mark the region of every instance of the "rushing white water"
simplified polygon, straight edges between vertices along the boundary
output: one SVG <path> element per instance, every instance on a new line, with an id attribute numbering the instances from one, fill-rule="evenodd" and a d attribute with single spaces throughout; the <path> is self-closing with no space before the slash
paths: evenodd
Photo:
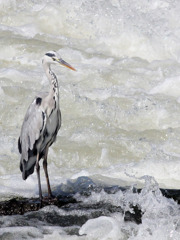
<path id="1" fill-rule="evenodd" d="M 157 190 L 154 196 L 150 190 L 151 184 L 144 183 L 143 176 L 150 176 L 154 178 L 160 187 L 180 189 L 180 183 L 180 81 L 180 20 L 179 16 L 180 4 L 179 0 L 157 0 L 153 1 L 143 0 L 75 0 L 41 0 L 37 1 L 29 0 L 0 0 L 0 100 L 0 195 L 2 199 L 10 195 L 31 196 L 38 196 L 36 174 L 29 177 L 26 182 L 22 180 L 19 168 L 19 156 L 17 146 L 17 141 L 26 109 L 38 91 L 44 91 L 48 90 L 48 84 L 41 65 L 41 59 L 48 50 L 56 50 L 69 63 L 78 70 L 77 73 L 54 65 L 53 70 L 58 77 L 60 89 L 60 103 L 62 115 L 62 126 L 55 144 L 51 147 L 48 158 L 50 179 L 53 186 L 81 176 L 87 176 L 97 182 L 103 182 L 110 185 L 129 185 L 136 184 L 143 187 L 144 191 L 133 200 L 134 204 L 138 204 L 147 211 L 140 226 L 130 223 L 124 223 L 122 214 L 114 214 L 90 220 L 80 228 L 79 234 L 85 236 L 69 235 L 63 228 L 47 226 L 38 230 L 35 226 L 13 227 L 8 222 L 14 218 L 4 218 L 4 224 L 0 230 L 0 234 L 7 234 L 13 232 L 16 240 L 24 237 L 49 239 L 50 236 L 57 240 L 60 235 L 63 239 L 172 239 L 180 239 L 179 210 L 175 202 L 165 199 Z M 115 204 L 121 204 L 120 193 L 108 197 L 102 192 L 93 196 L 89 201 L 97 201 L 101 197 Z M 124 196 L 127 202 L 132 201 L 132 196 L 130 192 Z M 43 173 L 42 180 L 43 189 L 47 190 Z"/>

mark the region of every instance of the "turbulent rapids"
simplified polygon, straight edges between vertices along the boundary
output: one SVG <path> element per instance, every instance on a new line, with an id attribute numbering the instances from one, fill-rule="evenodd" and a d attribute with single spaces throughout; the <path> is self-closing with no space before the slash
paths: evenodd
<path id="1" fill-rule="evenodd" d="M 107 234 L 108 238 L 113 238 L 116 232 L 114 227 L 121 218 L 121 222 L 131 222 L 136 226 L 142 223 L 143 215 L 149 214 L 148 206 L 152 196 L 155 201 L 163 200 L 165 206 L 173 211 L 168 213 L 172 216 L 176 210 L 173 199 L 179 203 L 180 203 L 180 190 L 167 190 L 159 189 L 157 184 L 153 178 L 145 177 L 145 185 L 143 189 L 114 186 L 103 186 L 94 182 L 89 178 L 85 177 L 80 177 L 74 181 L 70 181 L 66 184 L 61 184 L 53 190 L 54 199 L 45 199 L 41 202 L 38 197 L 33 199 L 19 198 L 12 198 L 3 202 L 0 202 L 0 216 L 5 216 L 6 223 L 10 222 L 10 226 L 15 228 L 23 222 L 23 226 L 28 226 L 32 219 L 36 222 L 38 222 L 38 233 L 31 234 L 32 237 L 43 236 L 45 229 L 47 231 L 45 235 L 49 237 L 49 231 L 46 225 L 60 226 L 64 228 L 66 233 L 72 235 L 82 235 L 98 233 L 100 238 Z M 103 233 L 101 224 L 105 225 L 110 231 L 106 233 Z M 17 231 L 15 237 L 20 238 L 24 235 Z M 123 226 L 124 232 L 125 230 L 128 238 L 129 234 L 125 226 Z M 29 229 L 27 229 L 25 234 L 29 234 Z M 7 237 L 4 232 L 1 237 Z M 11 232 L 8 236 L 13 238 Z M 167 212 L 162 214 L 166 217 Z M 143 201 L 143 205 L 139 204 Z M 112 226 L 108 225 L 112 222 Z M 95 229 L 91 229 L 93 225 Z M 165 198 L 170 198 L 170 201 Z M 14 218 L 13 222 L 10 221 Z M 14 214 L 16 218 L 13 217 Z M 113 215 L 115 219 L 112 218 Z"/>
<path id="2" fill-rule="evenodd" d="M 0 100 L 0 210 L 6 209 L 26 201 L 31 201 L 35 211 L 25 211 L 20 213 L 16 207 L 17 215 L 2 215 L 0 219 L 0 238 L 9 239 L 83 239 L 124 239 L 133 240 L 180 239 L 179 195 L 180 183 L 180 73 L 180 19 L 179 15 L 180 5 L 179 0 L 157 0 L 153 1 L 123 0 L 75 0 L 44 0 L 36 1 L 0 0 Z M 55 67 L 54 72 L 58 75 L 62 124 L 56 142 L 49 151 L 48 168 L 52 190 L 64 206 L 38 206 L 38 191 L 36 174 L 30 176 L 26 181 L 22 181 L 19 165 L 19 156 L 17 142 L 26 109 L 38 93 L 48 91 L 48 84 L 41 65 L 42 57 L 49 50 L 55 50 L 77 69 L 76 73 Z M 42 191 L 46 196 L 46 177 L 41 173 Z M 137 213 L 139 221 L 132 220 Z M 132 221 L 125 221 L 129 217 Z M 171 189 L 168 193 L 165 189 Z"/>

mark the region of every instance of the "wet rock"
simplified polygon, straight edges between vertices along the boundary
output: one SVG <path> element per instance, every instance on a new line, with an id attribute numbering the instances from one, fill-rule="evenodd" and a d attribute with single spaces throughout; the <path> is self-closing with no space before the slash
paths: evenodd
<path id="1" fill-rule="evenodd" d="M 80 226 L 85 223 L 89 219 L 96 218 L 100 216 L 107 216 L 113 213 L 119 212 L 125 215 L 125 221 L 133 221 L 137 223 L 137 224 L 141 223 L 141 217 L 142 215 L 141 210 L 136 207 L 132 206 L 132 212 L 127 211 L 124 213 L 121 207 L 114 206 L 109 203 L 109 204 L 102 202 L 95 204 L 89 205 L 91 204 L 85 204 L 82 202 L 77 202 L 74 198 L 70 197 L 58 197 L 53 200 L 46 200 L 41 202 L 38 198 L 32 199 L 18 198 L 14 198 L 7 201 L 0 202 L 0 215 L 14 215 L 18 214 L 22 215 L 26 213 L 37 211 L 46 206 L 52 205 L 64 210 L 68 212 L 75 210 L 77 210 L 89 213 L 86 216 L 86 214 L 79 216 L 69 214 L 60 218 L 54 214 L 48 212 L 43 214 L 43 220 L 51 224 L 57 224 L 63 227 L 76 225 Z M 42 214 L 37 212 L 36 217 L 40 220 Z M 35 216 L 33 213 L 33 217 Z"/>
<path id="2" fill-rule="evenodd" d="M 21 215 L 27 212 L 36 211 L 46 206 L 50 205 L 54 205 L 58 207 L 62 207 L 63 205 L 71 203 L 75 203 L 77 201 L 73 198 L 68 196 L 66 197 L 60 197 L 62 196 L 52 199 L 48 199 L 46 198 L 41 201 L 40 202 L 39 198 L 13 198 L 9 200 L 0 202 L 0 215 L 12 215 L 19 214 Z"/>
<path id="3" fill-rule="evenodd" d="M 85 178 L 79 178 L 75 183 L 70 182 L 66 185 L 61 185 L 56 188 L 52 193 L 56 196 L 52 199 L 44 198 L 42 202 L 37 198 L 23 198 L 15 197 L 9 200 L 0 202 L 0 216 L 11 215 L 22 215 L 26 214 L 28 219 L 36 217 L 36 219 L 45 221 L 49 224 L 65 227 L 76 225 L 77 226 L 81 226 L 89 219 L 96 218 L 102 216 L 109 216 L 113 213 L 117 213 L 118 212 L 124 215 L 124 221 L 132 221 L 140 225 L 143 214 L 140 207 L 129 203 L 128 208 L 122 208 L 122 206 L 116 206 L 109 202 L 102 199 L 96 202 L 97 203 L 82 200 L 87 198 L 93 194 L 97 194 L 103 191 L 107 194 L 112 196 L 118 192 L 126 193 L 126 191 L 129 191 L 129 188 L 117 186 L 100 186 L 96 185 L 93 181 Z M 160 189 L 164 197 L 171 198 L 175 200 L 180 205 L 180 190 Z M 51 210 L 55 207 L 67 213 L 66 214 L 62 214 L 57 211 L 48 211 L 45 207 L 52 206 Z M 134 189 L 136 188 L 131 189 L 133 195 L 141 192 L 141 189 Z M 81 212 L 80 215 L 73 214 L 73 212 Z M 77 193 L 83 198 L 76 198 Z M 41 209 L 43 211 L 37 211 Z"/>

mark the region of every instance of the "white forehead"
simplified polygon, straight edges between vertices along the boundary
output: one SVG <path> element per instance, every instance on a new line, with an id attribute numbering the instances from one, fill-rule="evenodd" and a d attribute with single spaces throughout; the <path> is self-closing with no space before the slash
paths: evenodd
<path id="1" fill-rule="evenodd" d="M 42 60 L 43 65 L 44 64 L 46 63 L 49 64 L 53 64 L 58 63 L 52 58 L 58 58 L 59 60 L 60 57 L 58 53 L 54 51 L 49 51 L 46 53 L 45 54 Z"/>

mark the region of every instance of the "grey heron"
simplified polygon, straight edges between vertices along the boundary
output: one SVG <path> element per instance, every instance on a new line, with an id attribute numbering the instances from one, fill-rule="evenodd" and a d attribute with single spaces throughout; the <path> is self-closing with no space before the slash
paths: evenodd
<path id="1" fill-rule="evenodd" d="M 29 107 L 26 113 L 22 126 L 20 136 L 18 140 L 18 148 L 21 155 L 20 164 L 20 169 L 22 173 L 22 177 L 25 181 L 28 176 L 34 172 L 34 168 L 36 167 L 38 182 L 39 192 L 39 197 L 42 201 L 42 194 L 40 176 L 40 167 L 39 162 L 42 157 L 43 159 L 43 166 L 46 178 L 48 191 L 48 197 L 51 198 L 52 194 L 48 175 L 47 164 L 48 149 L 53 143 L 56 139 L 57 134 L 61 126 L 61 114 L 59 106 L 59 94 L 58 81 L 55 74 L 52 71 L 50 65 L 53 64 L 59 64 L 68 68 L 75 71 L 75 69 L 61 58 L 60 59 L 55 51 L 48 51 L 44 56 L 42 62 L 43 67 L 47 77 L 50 83 L 50 88 L 48 93 L 43 93 L 36 97 Z"/>

